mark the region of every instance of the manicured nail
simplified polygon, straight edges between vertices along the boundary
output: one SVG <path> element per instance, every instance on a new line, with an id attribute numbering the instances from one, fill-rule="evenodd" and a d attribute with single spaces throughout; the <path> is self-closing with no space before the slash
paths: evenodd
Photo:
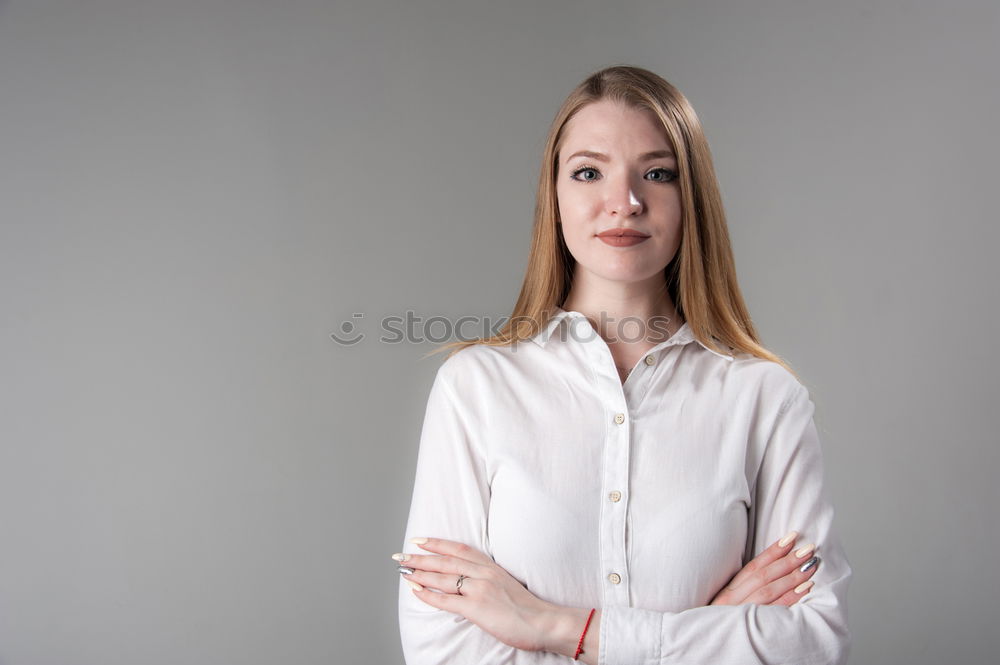
<path id="1" fill-rule="evenodd" d="M 414 569 L 409 567 L 403 566 L 398 566 L 398 570 L 400 574 L 409 575 L 414 573 L 415 571 Z"/>
<path id="2" fill-rule="evenodd" d="M 393 554 L 391 558 L 399 562 L 403 562 L 407 561 L 410 557 L 410 555 L 406 553 L 397 553 Z"/>
<path id="3" fill-rule="evenodd" d="M 796 558 L 802 558 L 812 552 L 815 548 L 815 544 L 808 544 L 797 550 L 795 553 Z"/>
<path id="4" fill-rule="evenodd" d="M 798 569 L 802 572 L 806 572 L 814 566 L 818 566 L 821 560 L 818 556 L 814 556 Z"/>
<path id="5" fill-rule="evenodd" d="M 413 590 L 417 590 L 418 591 L 423 589 L 424 588 L 420 585 L 408 579 L 403 578 L 405 579 L 405 580 L 410 586 Z"/>
<path id="6" fill-rule="evenodd" d="M 792 541 L 799 535 L 797 531 L 792 530 L 781 539 L 778 543 L 778 547 L 784 547 Z"/>
<path id="7" fill-rule="evenodd" d="M 428 538 L 424 537 L 415 537 L 410 539 L 409 543 L 410 542 L 416 545 L 422 545 L 428 543 Z"/>
<path id="8" fill-rule="evenodd" d="M 797 594 L 801 594 L 808 590 L 813 586 L 814 582 L 813 580 L 807 580 L 796 587 L 793 591 Z"/>

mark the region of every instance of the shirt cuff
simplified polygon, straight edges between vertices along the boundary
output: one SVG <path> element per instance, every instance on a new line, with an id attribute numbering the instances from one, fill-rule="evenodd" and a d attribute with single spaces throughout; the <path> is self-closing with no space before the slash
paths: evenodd
<path id="1" fill-rule="evenodd" d="M 662 613 L 653 611 L 627 607 L 604 607 L 602 611 L 600 627 L 600 639 L 598 665 L 659 665 L 661 658 L 660 650 Z"/>

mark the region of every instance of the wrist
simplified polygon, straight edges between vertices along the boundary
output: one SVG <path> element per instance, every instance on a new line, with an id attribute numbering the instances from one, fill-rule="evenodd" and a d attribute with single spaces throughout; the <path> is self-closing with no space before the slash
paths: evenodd
<path id="1" fill-rule="evenodd" d="M 540 626 L 542 637 L 542 650 L 573 658 L 582 632 L 590 613 L 590 609 L 565 607 L 553 605 L 543 616 Z"/>

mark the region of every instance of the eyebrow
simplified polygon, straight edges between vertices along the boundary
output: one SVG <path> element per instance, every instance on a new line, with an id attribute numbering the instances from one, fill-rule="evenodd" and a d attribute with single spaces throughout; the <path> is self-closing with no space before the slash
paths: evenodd
<path id="1" fill-rule="evenodd" d="M 567 162 L 576 157 L 586 157 L 600 161 L 606 162 L 610 160 L 605 154 L 597 152 L 585 150 L 581 150 L 569 156 L 566 160 Z M 645 153 L 639 157 L 640 161 L 647 161 L 660 158 L 673 158 L 674 154 L 667 148 L 662 150 L 657 150 Z"/>

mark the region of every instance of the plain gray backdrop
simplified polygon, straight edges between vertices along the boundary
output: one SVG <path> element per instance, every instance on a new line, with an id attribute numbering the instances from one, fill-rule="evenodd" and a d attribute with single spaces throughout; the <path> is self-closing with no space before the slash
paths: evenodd
<path id="1" fill-rule="evenodd" d="M 694 104 L 710 141 L 725 201 L 741 285 L 766 346 L 789 360 L 812 393 L 839 530 L 856 575 L 851 589 L 852 664 L 993 663 L 999 650 L 997 549 L 998 246 L 998 8 L 995 2 L 842 1 L 486 2 L 266 0 L 13 0 L 0 6 L 0 665 L 402 664 L 396 614 L 398 576 L 390 555 L 402 546 L 422 416 L 431 380 L 443 356 L 424 357 L 437 343 L 379 341 L 386 316 L 509 316 L 523 277 L 543 138 L 560 101 L 589 72 L 619 62 L 649 67 L 679 87 Z M 364 338 L 351 346 L 332 341 L 348 322 Z M 446 328 L 417 326 L 414 334 L 442 336 Z"/>

